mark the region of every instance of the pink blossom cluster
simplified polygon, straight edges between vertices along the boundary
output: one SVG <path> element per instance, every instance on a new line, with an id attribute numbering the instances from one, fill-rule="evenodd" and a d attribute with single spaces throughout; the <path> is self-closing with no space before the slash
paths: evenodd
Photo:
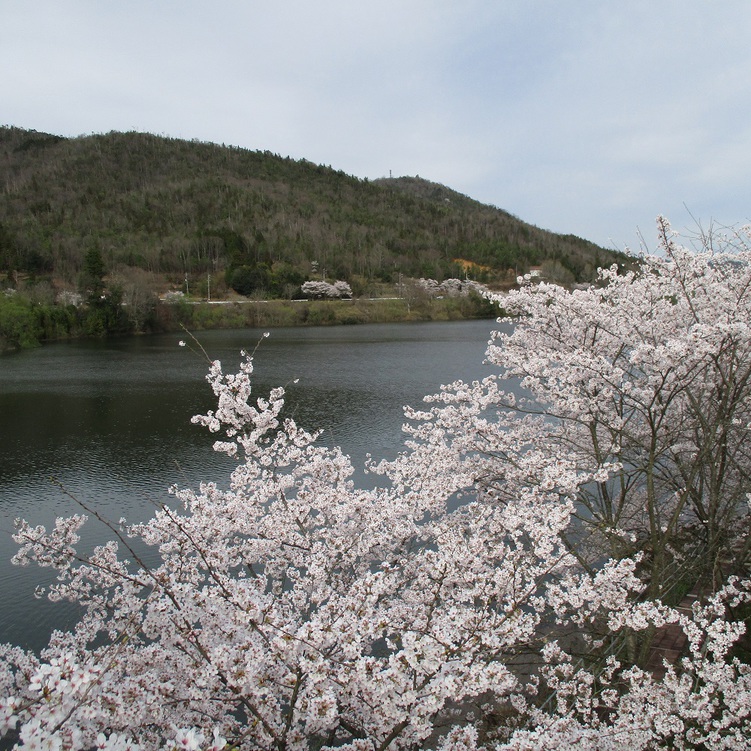
<path id="1" fill-rule="evenodd" d="M 488 289 L 483 285 L 475 281 L 467 279 L 463 280 L 454 278 L 450 278 L 440 282 L 433 279 L 420 278 L 414 281 L 417 287 L 432 296 L 464 297 L 470 294 L 474 294 L 482 296 L 488 294 Z"/>
<path id="2" fill-rule="evenodd" d="M 338 280 L 332 284 L 325 281 L 307 281 L 302 284 L 301 289 L 304 296 L 315 298 L 350 298 L 353 294 L 350 286 L 346 281 Z"/>

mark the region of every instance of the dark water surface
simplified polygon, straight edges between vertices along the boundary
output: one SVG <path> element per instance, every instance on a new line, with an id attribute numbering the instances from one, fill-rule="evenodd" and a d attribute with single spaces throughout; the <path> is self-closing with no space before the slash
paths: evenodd
<path id="1" fill-rule="evenodd" d="M 0 641 L 37 649 L 44 645 L 52 628 L 70 628 L 75 617 L 75 607 L 34 598 L 35 587 L 51 584 L 50 570 L 10 565 L 16 546 L 10 538 L 15 517 L 49 525 L 55 517 L 81 511 L 50 477 L 111 519 L 143 520 L 151 515 L 154 501 L 165 500 L 169 485 L 193 486 L 202 480 L 222 481 L 233 465 L 210 449 L 214 438 L 204 429 L 190 424 L 190 416 L 213 408 L 213 395 L 204 378 L 208 362 L 177 343 L 181 336 L 166 335 L 101 342 L 60 343 L 0 358 Z M 370 325 L 350 327 L 274 329 L 255 355 L 255 395 L 261 396 L 274 386 L 288 384 L 286 408 L 304 428 L 324 428 L 323 442 L 340 446 L 361 467 L 367 452 L 375 458 L 394 457 L 402 441 L 403 404 L 418 405 L 423 396 L 454 380 L 481 378 L 493 371 L 482 361 L 491 330 L 499 326 L 491 321 Z M 261 338 L 261 330 L 203 331 L 198 338 L 212 359 L 221 359 L 226 373 L 236 371 L 241 349 L 252 350 Z M 83 531 L 83 545 L 89 547 L 111 537 L 102 524 L 90 519 Z"/>

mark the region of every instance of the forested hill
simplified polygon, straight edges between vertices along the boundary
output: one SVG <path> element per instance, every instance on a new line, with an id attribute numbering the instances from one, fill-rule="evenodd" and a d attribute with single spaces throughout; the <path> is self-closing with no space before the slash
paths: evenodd
<path id="1" fill-rule="evenodd" d="M 497 208 L 484 205 L 447 188 L 419 178 L 361 180 L 334 169 L 269 153 L 132 132 L 67 138 L 11 127 L 0 128 L 0 280 L 4 274 L 47 276 L 72 284 L 79 278 L 86 252 L 98 248 L 108 270 L 131 267 L 169 277 L 208 272 L 227 279 L 241 267 L 261 282 L 287 280 L 291 282 L 317 274 L 361 284 L 369 280 L 392 281 L 398 276 L 444 278 L 467 273 L 480 281 L 500 282 L 533 265 L 542 265 L 563 281 L 588 280 L 596 267 L 624 258 L 577 237 L 557 235 L 534 227 Z"/>

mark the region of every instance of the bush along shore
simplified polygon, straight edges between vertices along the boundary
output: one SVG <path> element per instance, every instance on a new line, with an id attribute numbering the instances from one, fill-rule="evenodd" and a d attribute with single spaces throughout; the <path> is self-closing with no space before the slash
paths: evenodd
<path id="1" fill-rule="evenodd" d="M 359 324 L 366 323 L 422 321 L 442 321 L 498 317 L 498 308 L 477 294 L 442 298 L 428 297 L 359 298 L 346 300 L 249 300 L 194 301 L 187 298 L 179 298 L 168 301 L 154 300 L 144 303 L 124 300 L 121 294 L 102 296 L 84 303 L 46 300 L 32 294 L 8 291 L 0 294 L 0 351 L 9 351 L 33 347 L 45 342 L 69 339 L 170 332 L 186 328 L 193 330 L 229 328 Z"/>

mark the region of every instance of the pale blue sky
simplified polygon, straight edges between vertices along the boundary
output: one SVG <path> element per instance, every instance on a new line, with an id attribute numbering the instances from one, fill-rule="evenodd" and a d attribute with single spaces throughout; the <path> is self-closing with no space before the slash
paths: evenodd
<path id="1" fill-rule="evenodd" d="M 439 0 L 278 0 L 261 2 L 234 0 L 0 0 L 0 123 L 70 136 L 131 129 L 270 151 L 328 165 L 360 177 L 419 174 L 550 230 L 578 235 L 603 245 L 638 249 L 640 231 L 652 246 L 656 214 L 666 214 L 677 229 L 693 229 L 692 215 L 703 223 L 738 224 L 751 221 L 751 3 L 746 0 L 619 0 L 466 0 L 454 2 Z"/>

